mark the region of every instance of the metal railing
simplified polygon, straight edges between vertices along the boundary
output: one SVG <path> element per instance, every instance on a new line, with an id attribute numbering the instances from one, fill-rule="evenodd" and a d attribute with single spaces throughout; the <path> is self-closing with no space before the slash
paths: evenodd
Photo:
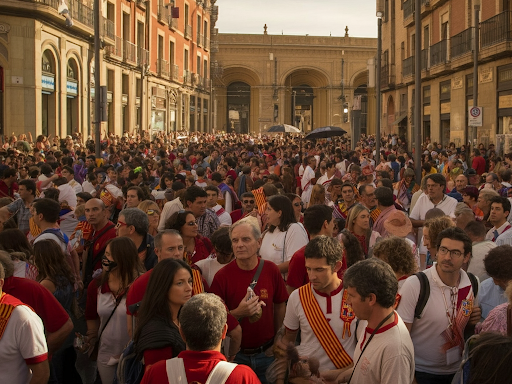
<path id="1" fill-rule="evenodd" d="M 169 12 L 167 7 L 163 5 L 159 5 L 158 7 L 158 11 L 157 16 L 159 22 L 166 22 L 168 19 Z"/>
<path id="2" fill-rule="evenodd" d="M 409 16 L 413 15 L 415 7 L 415 0 L 406 0 L 403 4 L 403 16 L 404 20 L 408 18 Z"/>
<path id="3" fill-rule="evenodd" d="M 448 60 L 447 50 L 448 46 L 448 40 L 446 39 L 435 44 L 430 47 L 430 62 L 431 66 L 433 66 L 446 63 Z"/>
<path id="4" fill-rule="evenodd" d="M 175 81 L 179 81 L 179 66 L 175 64 L 173 64 L 172 67 L 172 80 Z"/>
<path id="5" fill-rule="evenodd" d="M 149 51 L 141 47 L 137 47 L 137 65 L 140 67 L 149 63 Z"/>
<path id="6" fill-rule="evenodd" d="M 186 25 L 185 28 L 185 37 L 186 39 L 190 39 L 192 34 L 192 29 L 191 25 Z"/>
<path id="7" fill-rule="evenodd" d="M 123 43 L 123 60 L 135 63 L 137 62 L 136 57 L 136 50 L 137 46 L 134 44 L 128 41 L 124 40 Z"/>
<path id="8" fill-rule="evenodd" d="M 172 18 L 172 15 L 169 15 L 169 18 L 168 23 L 169 27 L 175 30 L 179 29 L 178 28 L 178 19 L 176 18 Z"/>
<path id="9" fill-rule="evenodd" d="M 112 21 L 108 19 L 104 19 L 104 24 L 103 22 L 104 30 L 104 35 L 108 38 L 112 40 L 115 40 L 115 23 Z"/>
<path id="10" fill-rule="evenodd" d="M 201 33 L 197 33 L 197 45 L 200 47 L 202 47 L 204 43 L 203 42 L 203 35 Z"/>
<path id="11" fill-rule="evenodd" d="M 67 4 L 70 12 L 72 19 L 78 21 L 83 24 L 92 28 L 94 28 L 94 16 L 93 9 L 85 5 L 77 0 L 68 0 Z"/>
<path id="12" fill-rule="evenodd" d="M 137 5 L 142 7 L 143 8 L 147 7 L 146 6 L 146 0 L 136 0 Z"/>
<path id="13" fill-rule="evenodd" d="M 114 38 L 115 44 L 111 46 L 106 46 L 105 49 L 105 54 L 109 57 L 113 57 L 122 58 L 123 56 L 123 41 L 120 37 L 116 36 Z"/>
<path id="14" fill-rule="evenodd" d="M 169 64 L 166 60 L 162 59 L 157 59 L 157 71 L 159 76 L 165 77 L 169 77 Z"/>
<path id="15" fill-rule="evenodd" d="M 505 11 L 480 23 L 480 37 L 481 47 L 485 47 L 493 45 L 501 42 L 508 41 L 512 41 L 512 11 Z"/>
<path id="16" fill-rule="evenodd" d="M 183 83 L 188 84 L 191 82 L 191 75 L 190 71 L 186 70 L 184 70 L 183 79 Z"/>
<path id="17" fill-rule="evenodd" d="M 467 29 L 452 37 L 451 38 L 450 47 L 451 53 L 451 57 L 454 58 L 470 52 L 472 51 L 473 47 L 473 39 L 474 29 L 475 28 L 471 27 Z"/>
<path id="18" fill-rule="evenodd" d="M 204 47 L 205 50 L 209 50 L 210 48 L 210 39 L 205 36 L 205 40 Z"/>
<path id="19" fill-rule="evenodd" d="M 415 60 L 414 56 L 411 56 L 411 57 L 404 59 L 402 65 L 402 76 L 405 77 L 410 76 L 415 74 Z"/>
<path id="20" fill-rule="evenodd" d="M 429 48 L 425 49 L 424 48 L 421 52 L 421 70 L 426 70 L 430 68 L 430 55 Z"/>

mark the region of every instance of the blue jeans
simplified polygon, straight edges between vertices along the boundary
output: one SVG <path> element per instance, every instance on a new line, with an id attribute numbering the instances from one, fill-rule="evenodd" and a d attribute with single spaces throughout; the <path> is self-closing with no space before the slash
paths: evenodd
<path id="1" fill-rule="evenodd" d="M 267 368 L 271 365 L 274 360 L 274 356 L 266 356 L 264 352 L 259 353 L 254 355 L 250 355 L 242 354 L 240 351 L 236 356 L 234 362 L 238 364 L 248 365 L 255 373 L 262 384 L 267 384 L 266 376 L 266 372 Z"/>
<path id="2" fill-rule="evenodd" d="M 415 377 L 418 384 L 451 384 L 453 378 L 455 374 L 441 375 L 431 374 L 423 372 L 420 372 L 416 371 L 415 373 Z"/>

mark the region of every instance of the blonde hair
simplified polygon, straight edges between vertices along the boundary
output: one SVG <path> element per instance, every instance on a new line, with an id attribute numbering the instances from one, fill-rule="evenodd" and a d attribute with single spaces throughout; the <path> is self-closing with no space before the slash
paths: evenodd
<path id="1" fill-rule="evenodd" d="M 150 200 L 144 200 L 136 207 L 141 210 L 145 213 L 150 209 L 152 209 L 160 215 L 160 209 L 158 206 L 154 201 Z"/>
<path id="2" fill-rule="evenodd" d="M 362 211 L 365 211 L 369 213 L 369 210 L 363 205 L 358 203 L 351 208 L 347 219 L 347 227 L 349 231 L 353 232 L 354 222 L 359 215 Z"/>
<path id="3" fill-rule="evenodd" d="M 424 225 L 426 227 L 430 230 L 428 235 L 430 239 L 430 243 L 432 248 L 437 248 L 437 238 L 440 233 L 444 230 L 451 227 L 455 227 L 455 223 L 453 221 L 449 216 L 442 216 L 427 220 Z"/>
<path id="4" fill-rule="evenodd" d="M 325 190 L 323 186 L 318 184 L 317 184 L 313 187 L 309 203 L 309 207 L 314 205 L 325 204 Z"/>

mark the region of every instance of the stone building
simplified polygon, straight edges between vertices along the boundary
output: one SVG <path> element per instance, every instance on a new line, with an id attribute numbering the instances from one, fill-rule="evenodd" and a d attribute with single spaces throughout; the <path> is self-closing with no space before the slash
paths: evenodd
<path id="1" fill-rule="evenodd" d="M 421 7 L 421 112 L 421 126 L 423 139 L 429 138 L 445 145 L 453 141 L 458 147 L 468 141 L 474 144 L 482 143 L 486 145 L 497 142 L 501 146 L 512 140 L 502 134 L 512 134 L 512 59 L 510 55 L 512 48 L 512 5 L 510 0 L 480 0 L 480 10 L 479 35 L 478 106 L 483 107 L 483 127 L 467 128 L 469 106 L 473 106 L 473 57 L 475 26 L 474 7 L 476 0 L 421 0 Z M 382 105 L 381 132 L 395 132 L 412 137 L 415 86 L 414 82 L 415 42 L 414 0 L 383 0 L 377 2 L 384 12 L 382 34 L 382 65 L 381 69 Z"/>
<path id="2" fill-rule="evenodd" d="M 107 87 L 107 121 L 102 124 L 102 131 L 120 135 L 141 130 L 162 131 L 186 130 L 208 131 L 211 125 L 210 76 L 210 38 L 218 13 L 214 0 L 101 0 L 101 15 L 100 25 L 103 48 L 101 52 L 101 85 Z M 94 110 L 94 29 L 93 0 L 1 0 L 0 6 L 0 134 L 25 133 L 63 136 L 79 131 L 86 137 L 93 134 Z M 64 2 L 68 7 L 73 26 L 66 26 L 66 19 L 59 12 L 59 5 Z"/>
<path id="3" fill-rule="evenodd" d="M 283 123 L 293 125 L 307 132 L 326 125 L 340 126 L 349 132 L 374 132 L 375 123 L 374 116 L 375 102 L 373 90 L 368 88 L 368 60 L 375 58 L 377 41 L 372 38 L 349 37 L 347 27 L 345 37 L 315 36 L 268 35 L 265 27 L 264 34 L 218 34 L 219 52 L 212 56 L 212 71 L 214 107 L 214 129 L 220 131 L 232 131 L 257 134 L 266 131 L 270 126 Z"/>

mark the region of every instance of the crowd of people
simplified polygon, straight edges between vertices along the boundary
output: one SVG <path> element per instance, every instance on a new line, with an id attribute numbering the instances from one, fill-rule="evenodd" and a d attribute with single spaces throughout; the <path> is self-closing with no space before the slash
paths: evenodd
<path id="1" fill-rule="evenodd" d="M 375 137 L 363 135 L 352 147 L 344 136 L 312 141 L 292 135 L 191 134 L 146 136 L 105 136 L 101 143 L 101 155 L 96 157 L 94 142 L 76 135 L 60 138 L 24 136 L 4 138 L 0 153 L 0 380 L 7 383 L 125 383 L 127 374 L 137 384 L 175 383 L 181 377 L 192 383 L 370 383 L 431 384 L 505 382 L 512 376 L 512 153 L 500 158 L 491 145 L 471 149 L 426 141 L 422 147 L 422 164 L 416 164 L 404 138 L 393 135 L 381 137 L 381 153 L 375 153 Z M 423 170 L 421 181 L 415 178 L 416 165 Z"/>

